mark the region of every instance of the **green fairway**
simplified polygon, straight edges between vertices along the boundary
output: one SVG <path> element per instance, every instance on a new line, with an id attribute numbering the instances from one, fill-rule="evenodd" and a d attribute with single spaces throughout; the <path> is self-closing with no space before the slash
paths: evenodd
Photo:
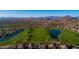
<path id="1" fill-rule="evenodd" d="M 46 28 L 38 27 L 40 28 L 34 28 L 32 32 L 32 36 L 33 36 L 30 41 L 32 43 L 46 43 L 52 40 L 51 39 L 51 38 L 49 34 L 48 30 L 44 29 Z"/>
<path id="2" fill-rule="evenodd" d="M 42 27 L 38 27 L 36 28 L 31 29 L 33 30 L 27 29 L 25 30 L 14 37 L 9 39 L 10 40 L 3 41 L 5 42 L 0 42 L 0 46 L 13 45 L 20 42 L 27 43 L 46 43 L 53 42 L 51 41 L 55 39 L 51 38 L 51 37 L 48 31 L 50 31 Z M 69 30 L 63 29 L 59 29 L 57 30 L 61 30 L 61 34 L 59 35 L 57 40 L 61 42 L 61 43 L 68 44 L 72 44 L 70 45 L 76 44 L 74 45 L 79 45 L 79 33 L 76 33 Z M 50 30 L 52 30 L 51 28 Z M 57 29 L 57 28 L 56 27 L 56 29 Z M 31 35 L 31 36 L 30 37 L 30 35 Z"/>
<path id="3" fill-rule="evenodd" d="M 76 33 L 69 30 L 61 29 L 61 32 L 63 33 L 60 34 L 59 39 L 61 42 L 61 43 L 70 44 L 74 45 L 72 44 L 79 45 L 79 34 L 78 36 L 79 33 Z"/>

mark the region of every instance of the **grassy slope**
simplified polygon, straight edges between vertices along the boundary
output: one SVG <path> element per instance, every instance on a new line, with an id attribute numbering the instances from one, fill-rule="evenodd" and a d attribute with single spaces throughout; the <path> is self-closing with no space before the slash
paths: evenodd
<path id="1" fill-rule="evenodd" d="M 74 44 L 79 45 L 79 37 L 76 35 L 78 34 L 69 30 L 62 29 L 61 31 L 62 31 L 60 36 L 59 37 L 59 41 L 60 39 L 62 43 L 63 42 L 66 44 Z"/>
<path id="2" fill-rule="evenodd" d="M 12 43 L 12 45 L 17 43 L 18 42 L 23 42 L 21 41 L 27 42 L 28 36 L 28 31 L 30 30 L 24 30 L 23 32 L 19 34 L 15 37 L 3 42 L 0 42 L 0 46 L 9 45 L 11 45 Z"/>
<path id="3" fill-rule="evenodd" d="M 28 31 L 30 30 L 25 30 L 21 33 L 16 36 L 17 37 L 12 38 L 9 40 L 2 42 L 0 42 L 0 46 L 8 45 L 15 44 L 18 42 L 23 42 L 36 43 L 41 43 L 50 42 L 51 40 L 51 38 L 47 30 L 41 27 L 42 28 L 38 27 L 40 28 L 35 28 L 33 29 L 31 35 L 32 33 L 33 38 L 32 36 L 31 40 L 28 41 L 27 38 L 28 40 Z M 61 30 L 61 34 L 59 36 L 59 40 L 64 43 L 67 44 L 74 44 L 79 45 L 79 37 L 76 35 L 78 34 L 71 31 L 63 29 L 59 29 Z"/>
<path id="4" fill-rule="evenodd" d="M 32 33 L 33 36 L 30 42 L 33 43 L 43 43 L 51 41 L 51 38 L 47 30 L 41 27 L 42 28 L 34 28 L 33 32 Z"/>

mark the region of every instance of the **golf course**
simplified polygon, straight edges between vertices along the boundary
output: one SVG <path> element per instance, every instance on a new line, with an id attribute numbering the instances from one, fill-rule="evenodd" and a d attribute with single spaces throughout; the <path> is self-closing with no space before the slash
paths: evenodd
<path id="1" fill-rule="evenodd" d="M 7 40 L 0 42 L 0 46 L 14 45 L 18 43 L 18 42 L 25 43 L 47 43 L 51 42 L 55 40 L 56 41 L 57 40 L 61 43 L 72 45 L 79 45 L 79 33 L 76 33 L 72 31 L 64 29 L 56 29 L 58 28 L 54 29 L 49 29 L 48 31 L 48 29 L 42 27 L 38 27 L 36 28 L 30 29 L 26 29 L 24 30 L 20 33 L 14 37 L 12 37 Z M 55 30 L 60 30 L 62 32 L 58 35 L 57 39 L 51 37 L 51 33 L 50 35 L 49 30 Z M 53 34 L 54 34 L 54 33 L 53 32 Z"/>

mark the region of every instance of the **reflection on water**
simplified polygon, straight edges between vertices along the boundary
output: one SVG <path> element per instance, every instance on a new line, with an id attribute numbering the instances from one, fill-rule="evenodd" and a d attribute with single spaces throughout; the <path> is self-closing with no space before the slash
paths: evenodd
<path id="1" fill-rule="evenodd" d="M 58 39 L 58 35 L 62 32 L 60 30 L 54 29 L 53 30 L 49 30 L 49 32 L 52 38 L 57 39 Z"/>
<path id="2" fill-rule="evenodd" d="M 14 33 L 10 34 L 8 34 L 8 36 L 6 38 L 2 37 L 0 37 L 0 42 L 2 42 L 14 37 L 20 33 L 24 31 L 23 30 L 19 30 Z"/>

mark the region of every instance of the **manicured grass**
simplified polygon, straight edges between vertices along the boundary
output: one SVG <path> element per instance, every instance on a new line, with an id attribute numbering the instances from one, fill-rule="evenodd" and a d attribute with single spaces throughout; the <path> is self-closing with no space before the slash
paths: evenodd
<path id="1" fill-rule="evenodd" d="M 40 28 L 34 28 L 32 32 L 32 36 L 33 36 L 30 41 L 32 43 L 46 43 L 52 40 L 51 39 L 51 38 L 49 34 L 48 30 L 44 29 L 46 28 L 38 27 Z"/>
<path id="2" fill-rule="evenodd" d="M 62 45 L 62 43 L 72 45 L 79 45 L 79 33 L 73 32 L 73 31 L 61 28 L 62 29 L 56 28 L 50 28 L 50 30 L 56 29 L 61 30 L 61 34 L 60 34 L 58 39 L 56 40 L 59 41 L 61 42 Z"/>
<path id="3" fill-rule="evenodd" d="M 0 42 L 0 46 L 9 45 L 13 45 L 19 42 L 27 42 L 28 40 L 27 41 L 28 37 L 28 31 L 30 30 L 27 30 L 29 29 L 25 30 L 21 33 L 20 33 L 16 36 L 6 41 L 2 42 Z"/>
<path id="4" fill-rule="evenodd" d="M 23 42 L 32 43 L 46 43 L 53 42 L 51 41 L 55 39 L 52 39 L 47 29 L 46 29 L 42 27 L 38 27 L 36 28 L 31 29 L 33 30 L 27 29 L 25 30 L 16 36 L 6 41 L 2 42 L 0 42 L 0 46 L 14 45 L 15 44 L 19 42 Z M 57 30 L 61 30 L 61 34 L 59 36 L 57 40 L 61 42 L 61 43 L 68 44 L 72 44 L 70 45 L 76 44 L 74 45 L 79 45 L 79 33 L 76 33 L 72 31 L 64 29 L 59 29 Z M 50 31 L 52 29 L 51 27 Z M 56 29 L 57 29 L 57 28 L 56 27 Z M 29 36 L 30 35 L 32 36 Z"/>
<path id="5" fill-rule="evenodd" d="M 62 43 L 74 45 L 79 45 L 79 36 L 78 35 L 79 33 L 76 33 L 72 31 L 64 29 L 61 29 L 61 33 L 59 37 L 59 39 L 61 42 Z"/>

